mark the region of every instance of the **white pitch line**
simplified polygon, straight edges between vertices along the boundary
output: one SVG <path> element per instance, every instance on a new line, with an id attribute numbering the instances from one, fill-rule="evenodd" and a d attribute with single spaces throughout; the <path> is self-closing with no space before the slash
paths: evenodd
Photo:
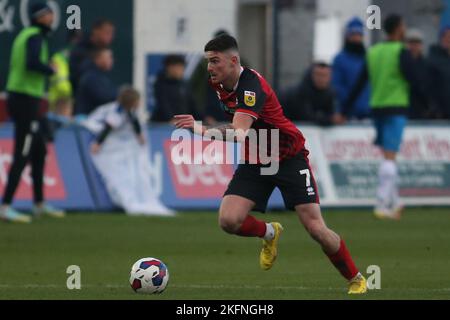
<path id="1" fill-rule="evenodd" d="M 213 285 L 201 284 L 171 285 L 169 282 L 168 288 L 191 289 L 219 289 L 242 290 L 255 290 L 264 289 L 287 290 L 297 290 L 302 291 L 311 290 L 318 291 L 316 290 L 329 291 L 341 291 L 346 289 L 345 286 L 341 287 L 329 287 L 325 288 L 315 287 L 293 286 L 273 286 L 245 285 L 240 286 L 238 285 Z M 31 289 L 66 289 L 65 285 L 47 284 L 23 284 L 19 285 L 13 284 L 0 284 L 0 289 L 22 288 Z M 438 288 L 434 289 L 416 288 L 393 288 L 383 289 L 383 288 L 379 291 L 419 291 L 430 292 L 428 291 L 437 292 L 450 292 L 450 288 Z M 81 288 L 95 288 L 120 289 L 129 288 L 128 285 L 109 284 L 101 285 L 89 285 L 91 284 L 83 285 L 82 283 Z"/>
<path id="2" fill-rule="evenodd" d="M 168 285 L 172 288 L 191 289 L 244 289 L 251 290 L 267 288 L 263 286 L 249 286 L 245 285 L 241 286 L 223 285 L 195 285 L 197 284 L 189 285 Z M 67 288 L 63 285 L 49 284 L 24 284 L 20 285 L 10 284 L 0 284 L 0 289 L 19 288 Z M 103 285 L 83 285 L 82 283 L 81 288 L 98 288 L 103 287 L 111 289 L 128 288 L 128 286 L 126 285 L 107 284 Z M 303 287 L 274 286 L 270 288 L 273 289 L 299 290 L 309 290 L 313 288 Z M 327 290 L 338 290 L 343 288 L 321 288 Z"/>

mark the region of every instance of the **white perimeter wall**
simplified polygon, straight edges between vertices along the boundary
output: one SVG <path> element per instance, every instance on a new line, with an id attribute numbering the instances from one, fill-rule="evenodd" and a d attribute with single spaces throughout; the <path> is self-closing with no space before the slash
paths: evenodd
<path id="1" fill-rule="evenodd" d="M 315 25 L 315 30 L 313 55 L 315 60 L 324 60 L 328 62 L 331 62 L 334 56 L 341 50 L 343 41 L 343 34 L 347 21 L 352 17 L 357 16 L 363 20 L 365 25 L 367 18 L 366 10 L 372 1 L 366 0 L 317 0 L 317 18 Z M 366 27 L 365 39 L 366 43 L 369 43 L 369 31 Z"/>
<path id="2" fill-rule="evenodd" d="M 146 66 L 145 58 L 148 53 L 164 53 L 168 52 L 179 53 L 194 53 L 203 52 L 203 47 L 217 29 L 227 29 L 232 35 L 236 33 L 237 24 L 236 20 L 237 14 L 237 0 L 135 0 L 134 14 L 134 84 L 144 95 Z"/>

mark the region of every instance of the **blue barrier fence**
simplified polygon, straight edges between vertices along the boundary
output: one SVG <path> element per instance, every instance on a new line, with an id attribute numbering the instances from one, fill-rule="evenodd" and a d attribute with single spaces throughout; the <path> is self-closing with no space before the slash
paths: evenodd
<path id="1" fill-rule="evenodd" d="M 82 149 L 79 137 L 79 128 L 71 127 L 58 131 L 54 144 L 49 149 L 49 153 L 47 157 L 46 169 L 44 181 L 45 188 L 44 189 L 45 195 L 49 202 L 54 205 L 67 210 L 84 210 L 89 211 L 98 209 L 98 204 L 95 198 L 92 188 L 92 179 L 91 175 L 87 173 L 85 168 L 86 156 Z M 8 170 L 13 158 L 12 153 L 14 141 L 13 138 L 13 127 L 10 123 L 0 127 L 0 155 L 2 160 L 0 189 L 2 193 L 6 185 Z M 32 186 L 29 167 L 24 172 L 14 200 L 14 206 L 23 210 L 27 210 L 31 208 L 32 202 Z"/>
<path id="2" fill-rule="evenodd" d="M 374 130 L 369 124 L 324 129 L 318 127 L 302 125 L 301 129 L 307 138 L 307 147 L 311 152 L 310 159 L 319 188 L 322 205 L 333 207 L 369 206 L 374 204 L 377 178 L 377 167 L 382 155 L 373 144 Z M 199 165 L 175 164 L 171 151 L 174 144 L 172 140 L 173 127 L 167 126 L 147 127 L 151 173 L 150 179 L 155 191 L 166 206 L 178 210 L 214 210 L 218 208 L 223 194 L 236 168 L 235 164 L 204 164 Z M 79 127 L 68 127 L 58 130 L 54 144 L 49 149 L 46 166 L 44 183 L 46 199 L 52 204 L 66 210 L 89 211 L 107 211 L 118 210 L 109 197 L 102 179 L 94 167 L 89 150 L 90 143 L 93 138 L 86 129 Z M 441 125 L 419 124 L 408 126 L 399 158 L 400 184 L 400 193 L 407 205 L 450 205 L 450 126 L 446 123 Z M 9 124 L 0 127 L 0 194 L 5 189 L 9 165 L 12 161 L 13 139 L 13 126 Z M 16 195 L 14 205 L 21 210 L 28 210 L 32 204 L 32 184 L 29 167 L 24 172 Z M 283 208 L 284 204 L 280 192 L 276 189 L 269 202 L 269 209 Z M 192 147 L 189 153 L 192 157 L 202 156 L 206 142 L 201 142 L 202 146 L 198 148 Z"/>
<path id="3" fill-rule="evenodd" d="M 107 192 L 103 181 L 92 162 L 89 147 L 93 136 L 84 128 L 74 126 L 61 129 L 57 132 L 54 145 L 50 147 L 46 167 L 45 185 L 44 189 L 46 200 L 52 204 L 66 210 L 93 211 L 107 211 L 118 210 L 112 202 Z M 153 172 L 152 181 L 161 200 L 165 205 L 175 209 L 217 209 L 227 184 L 232 176 L 235 166 L 173 166 L 170 161 L 170 141 L 173 128 L 162 126 L 147 129 L 148 140 L 150 144 L 150 156 Z M 9 165 L 12 161 L 13 135 L 13 127 L 10 123 L 0 128 L 0 156 L 3 160 L 0 175 L 0 193 L 5 189 Z M 29 210 L 32 205 L 32 183 L 29 167 L 24 173 L 14 201 L 14 207 L 23 210 Z M 281 197 L 280 193 L 275 193 L 271 202 L 281 204 Z"/>

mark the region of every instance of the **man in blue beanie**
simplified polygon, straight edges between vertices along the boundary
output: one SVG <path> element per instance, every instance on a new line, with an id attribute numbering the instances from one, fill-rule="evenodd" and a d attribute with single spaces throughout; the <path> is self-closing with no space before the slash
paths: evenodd
<path id="1" fill-rule="evenodd" d="M 355 16 L 346 24 L 344 48 L 334 59 L 332 67 L 332 85 L 337 95 L 338 107 L 338 113 L 342 111 L 342 107 L 348 97 L 353 87 L 356 83 L 364 65 L 366 50 L 363 43 L 364 31 L 364 26 L 362 20 Z M 352 112 L 348 115 L 351 118 L 361 119 L 368 118 L 370 114 L 369 99 L 369 87 L 367 84 L 351 107 Z"/>
<path id="2" fill-rule="evenodd" d="M 450 25 L 444 25 L 439 32 L 439 43 L 431 46 L 428 57 L 429 73 L 429 86 L 428 91 L 430 94 L 430 101 L 432 110 L 436 115 L 437 118 L 450 120 Z"/>

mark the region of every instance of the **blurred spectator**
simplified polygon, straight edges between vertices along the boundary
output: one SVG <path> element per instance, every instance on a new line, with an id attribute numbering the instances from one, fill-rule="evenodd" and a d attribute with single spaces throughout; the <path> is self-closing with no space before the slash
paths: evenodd
<path id="1" fill-rule="evenodd" d="M 360 19 L 355 17 L 349 21 L 346 27 L 344 49 L 335 57 L 332 68 L 332 84 L 333 88 L 336 92 L 337 102 L 337 111 L 340 112 L 343 105 L 348 97 L 360 74 L 365 62 L 365 58 L 366 50 L 363 43 L 364 29 L 363 23 Z M 350 118 L 364 119 L 369 117 L 370 113 L 369 100 L 369 85 L 366 85 L 352 106 L 352 111 L 349 115 Z"/>
<path id="2" fill-rule="evenodd" d="M 97 49 L 110 47 L 114 39 L 115 33 L 115 28 L 113 23 L 106 19 L 98 19 L 93 25 L 90 33 L 80 41 L 80 42 L 72 51 L 70 57 L 70 78 L 75 94 L 78 89 L 78 85 L 83 73 L 89 64 L 90 53 Z"/>
<path id="3" fill-rule="evenodd" d="M 75 110 L 75 115 L 86 115 L 92 112 L 98 106 L 114 101 L 117 97 L 117 88 L 110 78 L 108 73 L 113 67 L 114 60 L 112 51 L 107 48 L 104 48 L 93 51 L 90 66 L 84 73 L 80 80 L 79 87 L 76 95 Z"/>
<path id="4" fill-rule="evenodd" d="M 335 95 L 331 87 L 331 68 L 328 64 L 322 63 L 315 63 L 306 74 L 300 85 L 290 90 L 285 97 L 284 106 L 285 115 L 291 120 L 296 121 L 301 121 L 312 122 L 319 125 L 330 125 L 339 121 L 335 117 Z"/>
<path id="5" fill-rule="evenodd" d="M 349 98 L 344 105 L 344 115 L 350 114 L 351 107 L 356 98 L 369 80 L 371 86 L 370 103 L 376 135 L 375 144 L 380 147 L 384 159 L 379 167 L 378 174 L 377 201 L 374 211 L 377 218 L 400 219 L 403 209 L 403 205 L 399 196 L 399 173 L 396 160 L 402 143 L 404 127 L 406 126 L 410 103 L 410 88 L 420 88 L 419 82 L 412 55 L 405 47 L 404 42 L 405 38 L 406 26 L 403 18 L 395 13 L 385 19 L 383 28 L 387 36 L 386 40 L 375 45 L 369 49 L 365 64 L 355 86 L 350 93 Z"/>
<path id="6" fill-rule="evenodd" d="M 95 134 L 96 138 L 91 147 L 92 158 L 95 166 L 102 177 L 113 203 L 124 209 L 129 215 L 149 215 L 170 216 L 174 214 L 159 201 L 154 188 L 151 183 L 152 175 L 145 129 L 137 114 L 137 110 L 140 104 L 140 93 L 132 87 L 123 86 L 116 101 L 100 107 L 91 114 L 82 124 Z"/>
<path id="7" fill-rule="evenodd" d="M 137 137 L 139 144 L 144 145 L 146 140 L 136 112 L 140 103 L 140 95 L 138 91 L 128 86 L 122 87 L 118 96 L 117 102 L 112 102 L 109 104 L 101 106 L 102 110 L 99 110 L 90 115 L 102 127 L 95 142 L 91 146 L 91 152 L 96 155 L 100 150 L 101 146 L 105 141 L 108 136 L 112 133 L 113 129 L 119 129 L 125 122 L 130 124 L 130 128 Z M 98 119 L 102 117 L 102 121 Z"/>
<path id="8" fill-rule="evenodd" d="M 440 43 L 432 46 L 430 50 L 428 58 L 429 70 L 429 79 L 430 87 L 429 87 L 431 107 L 436 114 L 437 118 L 450 119 L 450 24 L 442 28 L 440 32 Z"/>
<path id="9" fill-rule="evenodd" d="M 67 47 L 55 53 L 51 59 L 51 64 L 55 66 L 56 72 L 53 76 L 50 77 L 48 98 L 49 102 L 49 111 L 55 114 L 67 117 L 71 116 L 73 112 L 73 94 L 72 85 L 70 81 L 70 74 L 69 61 L 70 53 L 73 48 L 81 39 L 81 30 L 71 30 L 68 34 L 68 43 Z"/>
<path id="10" fill-rule="evenodd" d="M 406 43 L 407 47 L 410 52 L 413 59 L 413 65 L 418 81 L 410 88 L 410 99 L 409 118 L 411 119 L 418 120 L 432 118 L 428 106 L 428 100 L 426 90 L 427 82 L 427 64 L 424 56 L 423 35 L 419 30 L 411 29 L 406 33 Z"/>
<path id="11" fill-rule="evenodd" d="M 164 61 L 164 69 L 159 75 L 155 83 L 154 90 L 156 105 L 151 118 L 152 122 L 170 122 L 175 115 L 180 114 L 193 114 L 196 118 L 201 119 L 197 110 L 192 92 L 191 91 L 188 84 L 184 79 L 185 65 L 184 57 L 179 55 L 168 55 Z"/>
<path id="12" fill-rule="evenodd" d="M 46 2 L 40 1 L 30 5 L 29 10 L 31 25 L 22 29 L 15 39 L 12 47 L 9 73 L 7 83 L 8 98 L 7 103 L 8 110 L 14 123 L 14 156 L 8 175 L 7 184 L 4 191 L 0 208 L 0 220 L 12 222 L 27 223 L 31 222 L 31 217 L 15 210 L 11 206 L 25 167 L 30 161 L 32 170 L 31 175 L 33 183 L 33 207 L 32 212 L 34 217 L 45 215 L 62 218 L 65 213 L 46 204 L 44 194 L 44 177 L 48 138 L 47 121 L 40 111 L 40 103 L 45 94 L 47 78 L 55 73 L 54 67 L 49 64 L 48 36 L 55 17 L 53 10 Z"/>

